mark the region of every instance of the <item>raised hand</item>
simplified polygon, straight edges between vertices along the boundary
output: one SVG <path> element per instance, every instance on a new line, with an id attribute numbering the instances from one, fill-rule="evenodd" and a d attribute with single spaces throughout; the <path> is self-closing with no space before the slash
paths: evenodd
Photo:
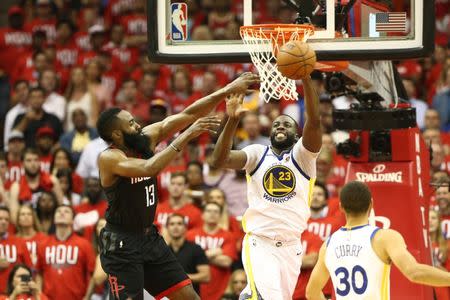
<path id="1" fill-rule="evenodd" d="M 243 116 L 243 115 L 249 110 L 242 107 L 243 100 L 244 98 L 244 94 L 230 94 L 226 99 L 226 111 L 229 117 L 232 118 L 239 118 Z"/>
<path id="2" fill-rule="evenodd" d="M 246 72 L 242 74 L 239 77 L 229 84 L 227 86 L 228 92 L 231 93 L 240 94 L 244 94 L 248 92 L 250 86 L 252 85 L 260 82 L 259 76 L 250 72 Z"/>
<path id="3" fill-rule="evenodd" d="M 218 129 L 219 129 L 221 122 L 222 121 L 216 117 L 218 116 L 211 116 L 207 117 L 204 117 L 199 119 L 195 122 L 186 130 L 186 134 L 188 134 L 189 138 L 192 139 L 198 136 L 203 133 L 208 132 L 215 134 L 216 134 Z"/>

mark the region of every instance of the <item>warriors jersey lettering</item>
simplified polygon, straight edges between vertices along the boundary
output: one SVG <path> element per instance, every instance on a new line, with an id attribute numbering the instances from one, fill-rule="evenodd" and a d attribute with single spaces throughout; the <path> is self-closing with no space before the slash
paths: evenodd
<path id="1" fill-rule="evenodd" d="M 374 235 L 380 228 L 368 225 L 354 227 L 350 230 L 342 228 L 331 235 L 327 243 L 325 258 L 325 264 L 330 274 L 333 284 L 337 300 L 342 299 L 356 299 L 389 300 L 389 279 L 390 265 L 385 264 L 378 256 L 373 249 L 371 242 Z"/>
<path id="2" fill-rule="evenodd" d="M 303 146 L 301 138 L 294 146 L 292 150 L 278 155 L 269 147 L 261 145 L 251 145 L 244 148 L 247 158 L 245 168 L 248 178 L 248 185 L 247 194 L 249 206 L 244 215 L 243 226 L 245 232 L 283 241 L 297 240 L 307 227 L 307 221 L 310 216 L 309 201 L 316 176 L 316 158 L 318 154 L 309 151 Z"/>

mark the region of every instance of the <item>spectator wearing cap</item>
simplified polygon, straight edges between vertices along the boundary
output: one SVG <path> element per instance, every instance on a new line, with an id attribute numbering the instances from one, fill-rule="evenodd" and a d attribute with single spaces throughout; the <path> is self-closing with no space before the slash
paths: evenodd
<path id="1" fill-rule="evenodd" d="M 99 113 L 98 108 L 98 103 L 95 96 L 94 92 L 88 87 L 85 70 L 81 67 L 74 67 L 71 72 L 71 77 L 68 86 L 66 90 L 67 107 L 66 130 L 70 131 L 74 129 L 74 124 L 72 118 L 72 114 L 75 109 L 82 109 L 85 111 L 87 118 L 87 122 L 89 126 L 95 126 Z"/>
<path id="2" fill-rule="evenodd" d="M 4 128 L 4 150 L 8 152 L 8 147 L 9 137 L 13 128 L 14 122 L 17 116 L 26 112 L 28 107 L 28 97 L 29 89 L 28 82 L 24 80 L 20 80 L 15 83 L 11 101 L 9 102 L 15 103 L 9 110 L 6 115 L 5 119 Z"/>
<path id="3" fill-rule="evenodd" d="M 62 123 L 65 119 L 66 109 L 66 99 L 56 91 L 58 84 L 58 79 L 56 74 L 53 69 L 47 69 L 42 71 L 39 78 L 39 84 L 44 90 L 46 94 L 46 99 L 44 103 L 43 108 L 46 112 L 51 113 L 57 116 Z"/>
<path id="4" fill-rule="evenodd" d="M 149 111 L 150 118 L 149 120 L 149 124 L 151 124 L 159 122 L 165 119 L 170 113 L 170 109 L 168 103 L 162 99 L 155 99 L 150 102 Z"/>
<path id="5" fill-rule="evenodd" d="M 69 68 L 75 65 L 77 61 L 79 49 L 77 47 L 73 38 L 73 35 L 75 28 L 72 22 L 68 19 L 59 19 L 56 25 L 56 38 L 55 42 L 56 54 L 56 58 L 57 62 L 61 64 L 65 68 Z"/>
<path id="6" fill-rule="evenodd" d="M 12 73 L 14 66 L 14 61 L 24 53 L 31 44 L 32 40 L 30 32 L 24 29 L 24 14 L 23 9 L 19 6 L 11 6 L 8 11 L 8 23 L 9 27 L 1 28 L 0 31 L 0 69 L 2 69 L 8 74 Z"/>
<path id="7" fill-rule="evenodd" d="M 21 177 L 23 172 L 22 161 L 21 157 L 23 152 L 25 148 L 25 142 L 23 133 L 19 131 L 12 131 L 9 136 L 8 145 L 8 151 L 6 155 L 8 164 L 8 171 L 7 178 L 10 183 L 19 181 Z"/>
<path id="8" fill-rule="evenodd" d="M 104 46 L 106 37 L 105 33 L 105 29 L 103 25 L 96 24 L 89 28 L 88 32 L 89 34 L 90 50 L 80 53 L 78 56 L 77 64 L 81 66 L 85 65 L 92 59 L 97 56 L 102 51 L 102 47 Z"/>
<path id="9" fill-rule="evenodd" d="M 44 30 L 46 33 L 47 41 L 51 43 L 55 40 L 56 32 L 56 20 L 55 15 L 52 11 L 51 0 L 36 0 L 36 15 L 32 21 L 28 22 L 25 26 L 28 31 L 33 32 L 37 30 Z"/>
<path id="10" fill-rule="evenodd" d="M 53 160 L 53 156 L 52 151 L 56 143 L 54 130 L 50 127 L 45 126 L 38 129 L 36 136 L 36 149 L 38 150 L 41 168 L 40 170 L 50 174 L 50 167 Z"/>
<path id="11" fill-rule="evenodd" d="M 29 147 L 35 146 L 35 137 L 39 128 L 47 126 L 53 129 L 57 140 L 63 131 L 61 121 L 55 115 L 48 113 L 42 108 L 45 101 L 45 93 L 43 89 L 39 87 L 35 87 L 30 90 L 28 97 L 28 102 L 29 106 L 26 113 L 23 113 L 17 116 L 13 124 L 13 128 L 24 133 L 26 145 Z"/>
<path id="12" fill-rule="evenodd" d="M 71 117 L 74 129 L 63 134 L 59 140 L 60 146 L 70 152 L 72 159 L 76 165 L 78 162 L 82 152 L 88 143 L 98 137 L 96 129 L 88 126 L 87 121 L 87 116 L 84 110 L 80 108 L 78 108 L 74 110 L 73 109 Z"/>
<path id="13" fill-rule="evenodd" d="M 52 192 L 56 198 L 58 203 L 62 203 L 64 197 L 59 182 L 56 177 L 54 177 L 47 173 L 40 170 L 39 152 L 32 148 L 27 148 L 24 152 L 22 158 L 22 162 L 24 170 L 24 174 L 18 182 L 11 183 L 10 192 L 10 201 L 11 217 L 16 220 L 18 208 L 22 204 L 26 203 L 31 205 L 35 208 L 37 205 L 38 200 L 42 193 L 47 192 Z"/>

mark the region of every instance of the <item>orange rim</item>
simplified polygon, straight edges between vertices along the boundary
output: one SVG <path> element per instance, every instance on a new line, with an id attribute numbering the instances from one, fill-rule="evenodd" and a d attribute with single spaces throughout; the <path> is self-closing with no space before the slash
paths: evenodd
<path id="1" fill-rule="evenodd" d="M 337 72 L 342 71 L 348 68 L 349 66 L 349 61 L 317 61 L 314 68 L 323 72 Z"/>
<path id="2" fill-rule="evenodd" d="M 275 37 L 278 37 L 277 41 L 279 44 L 289 40 L 294 33 L 298 34 L 300 38 L 304 37 L 306 32 L 314 33 L 314 26 L 307 24 L 259 24 L 255 25 L 240 26 L 240 33 L 242 37 L 246 32 L 251 32 L 254 37 L 263 38 L 275 40 Z"/>

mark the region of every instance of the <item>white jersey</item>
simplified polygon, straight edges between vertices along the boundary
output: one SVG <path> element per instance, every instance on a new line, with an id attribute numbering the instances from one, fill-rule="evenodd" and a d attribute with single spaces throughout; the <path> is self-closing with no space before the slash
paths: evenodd
<path id="1" fill-rule="evenodd" d="M 316 160 L 318 153 L 313 153 L 304 148 L 301 138 L 289 152 L 285 152 L 278 156 L 270 147 L 261 145 L 250 145 L 243 149 L 247 155 L 246 169 L 248 181 L 247 188 L 247 197 L 249 206 L 243 217 L 243 227 L 245 232 L 281 241 L 287 241 L 298 240 L 305 229 L 310 215 L 309 203 L 316 174 Z"/>
<path id="2" fill-rule="evenodd" d="M 364 225 L 355 227 L 350 230 L 342 228 L 331 235 L 327 243 L 325 259 L 325 263 L 331 277 L 336 295 L 336 299 L 358 299 L 385 300 L 389 299 L 389 281 L 390 266 L 382 261 L 373 250 L 371 242 L 376 231 L 381 229 L 375 226 Z"/>

